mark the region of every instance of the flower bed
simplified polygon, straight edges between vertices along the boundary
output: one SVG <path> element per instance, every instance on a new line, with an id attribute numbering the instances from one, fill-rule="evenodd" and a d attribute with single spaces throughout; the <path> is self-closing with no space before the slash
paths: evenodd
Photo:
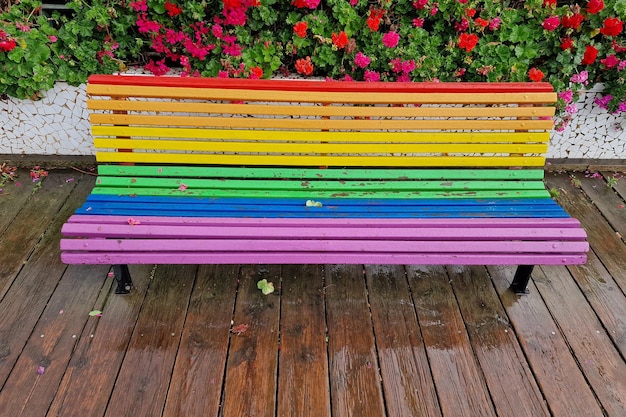
<path id="1" fill-rule="evenodd" d="M 274 0 L 218 0 L 207 2 L 191 0 L 74 0 L 67 4 L 74 13 L 68 16 L 55 12 L 49 17 L 39 15 L 37 0 L 23 0 L 1 16 L 0 36 L 0 93 L 22 98 L 38 98 L 59 79 L 74 85 L 84 82 L 89 73 L 108 73 L 125 69 L 128 64 L 138 64 L 157 75 L 167 74 L 171 67 L 181 68 L 183 76 L 267 77 L 297 73 L 301 76 L 323 76 L 333 80 L 357 79 L 375 82 L 380 80 L 503 81 L 550 81 L 560 93 L 557 130 L 565 129 L 574 116 L 579 91 L 587 83 L 602 82 L 605 88 L 594 103 L 609 113 L 626 111 L 626 39 L 623 28 L 626 17 L 626 0 L 581 0 L 577 2 L 554 0 L 512 0 L 488 1 L 466 0 L 294 0 L 289 2 Z"/>

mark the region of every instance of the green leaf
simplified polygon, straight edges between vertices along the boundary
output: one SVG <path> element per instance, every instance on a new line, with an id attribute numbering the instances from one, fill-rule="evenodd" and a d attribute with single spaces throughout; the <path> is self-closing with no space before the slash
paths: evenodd
<path id="1" fill-rule="evenodd" d="M 98 317 L 102 316 L 102 311 L 100 310 L 94 310 L 90 312 L 89 311 L 89 316 L 94 317 Z"/>
<path id="2" fill-rule="evenodd" d="M 268 282 L 267 279 L 262 279 L 257 282 L 257 288 L 261 290 L 264 295 L 268 295 L 274 292 L 275 290 L 274 286 L 272 282 Z"/>

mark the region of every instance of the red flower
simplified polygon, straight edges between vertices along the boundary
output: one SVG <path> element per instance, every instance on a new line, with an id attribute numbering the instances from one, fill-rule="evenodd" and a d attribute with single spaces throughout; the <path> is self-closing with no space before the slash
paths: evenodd
<path id="1" fill-rule="evenodd" d="M 308 27 L 308 23 L 304 21 L 300 21 L 295 24 L 293 28 L 294 33 L 299 37 L 303 38 L 306 36 L 306 32 Z"/>
<path id="2" fill-rule="evenodd" d="M 347 34 L 343 31 L 342 30 L 339 34 L 333 33 L 331 35 L 332 43 L 339 49 L 341 49 L 345 47 L 348 43 L 348 39 Z"/>
<path id="3" fill-rule="evenodd" d="M 384 14 L 384 10 L 372 9 L 371 8 L 370 13 L 370 14 L 367 20 L 366 21 L 367 26 L 374 32 L 378 31 L 380 23 L 381 20 Z"/>
<path id="4" fill-rule="evenodd" d="M 528 73 L 529 78 L 531 81 L 538 82 L 542 81 L 544 77 L 544 73 L 540 70 L 536 68 L 531 68 Z"/>
<path id="5" fill-rule="evenodd" d="M 543 6 L 546 7 L 556 7 L 557 1 L 558 0 L 543 0 Z"/>
<path id="6" fill-rule="evenodd" d="M 468 17 L 472 18 L 474 17 L 476 13 L 476 9 L 472 8 L 469 8 L 465 10 L 465 11 Z"/>
<path id="7" fill-rule="evenodd" d="M 602 10 L 603 10 L 604 6 L 604 1 L 602 0 L 589 0 L 586 9 L 588 13 L 592 14 L 596 14 Z"/>
<path id="8" fill-rule="evenodd" d="M 471 34 L 463 33 L 459 36 L 458 45 L 459 47 L 467 52 L 469 52 L 474 49 L 474 48 L 477 44 L 479 40 L 478 36 L 475 34 Z"/>
<path id="9" fill-rule="evenodd" d="M 600 29 L 600 33 L 606 36 L 618 36 L 622 32 L 624 23 L 618 18 L 610 17 L 605 19 L 603 23 L 603 27 Z"/>
<path id="10" fill-rule="evenodd" d="M 174 17 L 182 13 L 183 9 L 175 4 L 171 3 L 167 0 L 165 4 L 165 9 L 167 10 L 170 17 Z"/>
<path id="11" fill-rule="evenodd" d="M 309 56 L 308 56 L 304 59 L 298 59 L 295 64 L 297 72 L 300 74 L 304 75 L 308 75 L 312 74 L 314 68 L 311 62 L 311 60 Z"/>
<path id="12" fill-rule="evenodd" d="M 616 53 L 626 52 L 626 47 L 619 45 L 614 39 L 612 42 L 612 47 Z"/>
<path id="13" fill-rule="evenodd" d="M 542 24 L 542 26 L 545 30 L 549 31 L 553 31 L 557 29 L 560 23 L 560 20 L 558 16 L 551 16 L 547 18 L 546 18 Z"/>
<path id="14" fill-rule="evenodd" d="M 619 64 L 620 64 L 620 60 L 615 56 L 617 55 L 612 54 L 601 60 L 601 64 L 605 66 L 605 69 L 609 69 L 613 68 Z"/>
<path id="15" fill-rule="evenodd" d="M 16 44 L 15 40 L 11 39 L 6 39 L 8 40 L 0 40 L 0 52 L 9 52 L 16 48 Z"/>
<path id="16" fill-rule="evenodd" d="M 476 25 L 483 28 L 489 26 L 489 21 L 486 20 L 479 17 L 480 18 L 476 18 L 474 22 L 475 22 Z"/>
<path id="17" fill-rule="evenodd" d="M 581 64 L 586 65 L 590 65 L 594 63 L 597 57 L 598 53 L 598 49 L 591 45 L 587 45 L 585 51 Z"/>
<path id="18" fill-rule="evenodd" d="M 250 72 L 249 77 L 251 79 L 258 79 L 262 78 L 263 74 L 263 72 L 262 68 L 258 67 L 254 67 L 250 68 Z"/>
<path id="19" fill-rule="evenodd" d="M 561 39 L 561 43 L 560 48 L 563 50 L 568 50 L 573 48 L 574 44 L 573 43 L 573 39 L 571 38 L 567 37 Z"/>
<path id="20" fill-rule="evenodd" d="M 578 29 L 580 25 L 583 21 L 584 20 L 584 16 L 578 13 L 574 13 L 576 14 L 569 16 L 566 15 L 561 18 L 561 23 L 564 28 L 567 28 Z"/>

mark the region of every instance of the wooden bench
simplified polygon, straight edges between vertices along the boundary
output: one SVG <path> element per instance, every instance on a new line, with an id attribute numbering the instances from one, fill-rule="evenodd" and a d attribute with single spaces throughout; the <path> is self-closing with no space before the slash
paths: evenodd
<path id="1" fill-rule="evenodd" d="M 214 79 L 98 75 L 89 78 L 88 93 L 99 174 L 92 194 L 63 227 L 62 260 L 69 264 L 113 264 L 120 292 L 127 292 L 132 285 L 126 264 L 228 264 L 251 263 L 276 264 L 308 263 L 331 264 L 444 264 L 519 265 L 511 286 L 515 292 L 524 292 L 534 264 L 584 264 L 588 248 L 585 231 L 552 200 L 542 181 L 556 95 L 548 83 L 381 83 Z"/>

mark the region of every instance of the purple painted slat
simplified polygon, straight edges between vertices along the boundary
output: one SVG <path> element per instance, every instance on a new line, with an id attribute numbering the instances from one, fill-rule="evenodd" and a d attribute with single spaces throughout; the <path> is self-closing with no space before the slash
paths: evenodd
<path id="1" fill-rule="evenodd" d="M 259 225 L 270 227 L 290 225 L 297 227 L 311 225 L 315 227 L 334 227 L 339 224 L 345 227 L 383 225 L 390 227 L 404 228 L 408 225 L 416 227 L 455 227 L 461 225 L 465 227 L 481 227 L 488 226 L 513 228 L 530 226 L 545 227 L 569 227 L 576 228 L 580 227 L 580 222 L 573 218 L 505 218 L 445 219 L 416 219 L 412 218 L 402 219 L 379 219 L 309 218 L 286 218 L 282 219 L 270 218 L 211 218 L 138 216 L 133 218 L 139 220 L 142 224 L 169 225 L 183 224 L 232 226 Z M 72 215 L 68 221 L 70 223 L 119 224 L 128 224 L 129 216 L 81 215 Z"/>
<path id="2" fill-rule="evenodd" d="M 448 253 L 581 253 L 586 251 L 588 247 L 587 242 L 542 242 L 480 241 L 476 242 L 440 241 L 391 241 L 351 240 L 251 240 L 228 239 L 212 240 L 203 239 L 191 240 L 156 239 L 127 240 L 109 239 L 63 239 L 60 248 L 65 251 L 116 252 L 209 252 L 214 251 L 227 252 L 375 252 L 388 253 L 392 252 Z"/>
<path id="3" fill-rule="evenodd" d="M 67 264 L 410 264 L 433 265 L 517 265 L 521 264 L 536 265 L 550 265 L 583 264 L 586 260 L 586 255 L 505 254 L 501 255 L 487 254 L 406 254 L 402 253 L 390 254 L 368 253 L 262 253 L 173 253 L 169 254 L 149 253 L 138 253 L 105 254 L 99 253 L 61 253 L 62 261 Z"/>
<path id="4" fill-rule="evenodd" d="M 493 227 L 472 228 L 462 227 L 420 227 L 416 228 L 406 225 L 402 228 L 394 227 L 348 227 L 321 228 L 317 227 L 266 227 L 244 226 L 240 227 L 187 225 L 165 226 L 127 223 L 127 225 L 65 224 L 62 230 L 64 235 L 69 236 L 124 238 L 170 238 L 193 239 L 209 238 L 214 239 L 251 239 L 268 238 L 297 240 L 298 239 L 346 239 L 355 238 L 381 240 L 544 240 L 584 240 L 586 235 L 583 229 L 571 228 L 563 228 L 529 227 L 525 228 Z"/>

